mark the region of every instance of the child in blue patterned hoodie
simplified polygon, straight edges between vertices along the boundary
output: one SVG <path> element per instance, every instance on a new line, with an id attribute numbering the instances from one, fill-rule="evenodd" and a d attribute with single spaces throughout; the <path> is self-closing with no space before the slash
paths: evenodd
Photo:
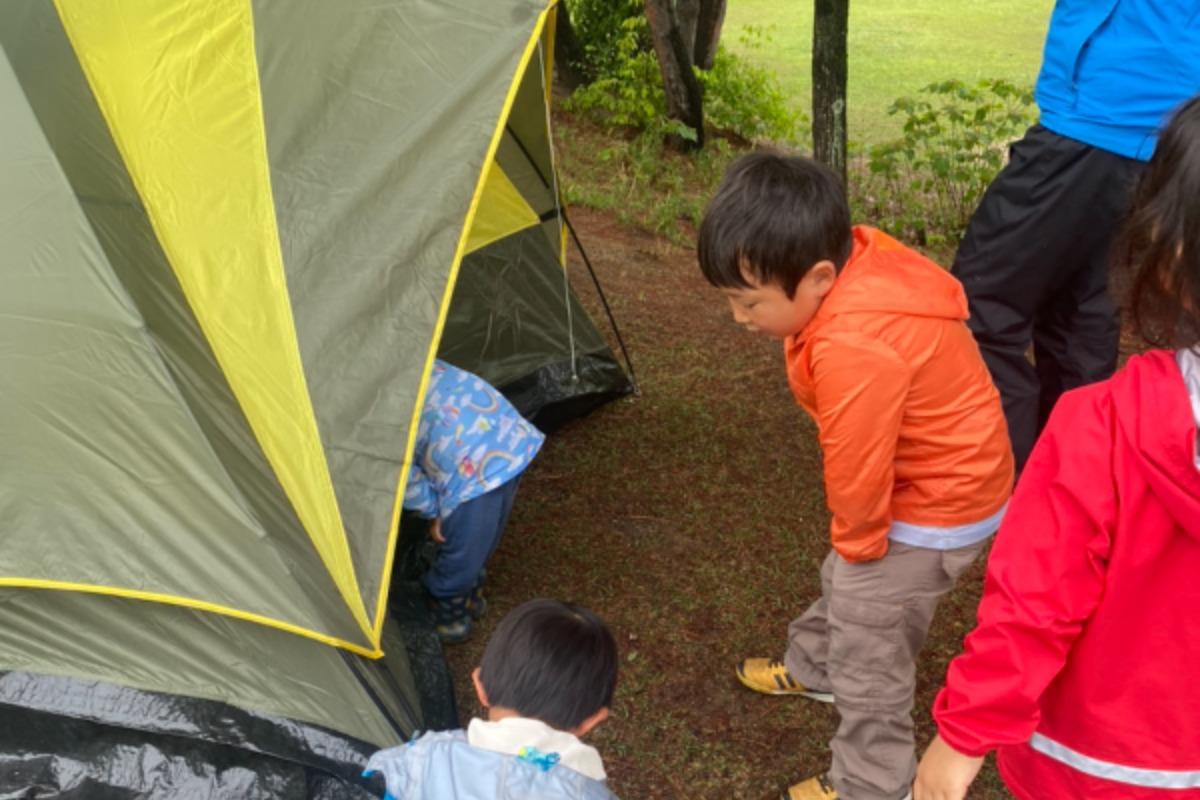
<path id="1" fill-rule="evenodd" d="M 431 535 L 439 544 L 436 559 L 423 580 L 429 594 L 439 637 L 446 643 L 464 642 L 470 635 L 472 619 L 481 615 L 485 606 L 481 592 L 484 567 L 499 542 L 512 507 L 520 477 L 540 449 L 545 437 L 494 388 L 478 376 L 437 360 L 433 368 L 420 421 L 403 506 L 431 522 Z"/>
<path id="2" fill-rule="evenodd" d="M 380 773 L 386 781 L 388 800 L 618 800 L 606 787 L 606 777 L 599 753 L 579 739 L 607 718 L 617 679 L 618 654 L 614 638 L 605 623 L 587 609 L 553 600 L 537 599 L 522 604 L 502 619 L 486 646 L 481 665 L 471 674 L 479 700 L 487 712 L 487 719 L 472 719 L 467 729 L 428 733 L 404 745 L 380 751 L 371 756 L 364 774 Z"/>

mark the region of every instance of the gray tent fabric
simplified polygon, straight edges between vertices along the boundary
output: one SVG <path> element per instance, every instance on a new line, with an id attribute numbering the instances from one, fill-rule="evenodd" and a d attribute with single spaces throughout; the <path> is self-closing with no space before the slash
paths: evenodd
<path id="1" fill-rule="evenodd" d="M 9 457 L 1 468 L 6 546 L 0 549 L 0 575 L 36 575 L 52 562 L 57 581 L 86 585 L 137 585 L 139 591 L 193 597 L 336 632 L 354 626 L 254 439 L 196 323 L 146 219 L 49 3 L 18 0 L 29 16 L 27 28 L 1 24 L 0 95 L 4 192 L 0 193 L 0 218 L 5 226 L 5 291 L 0 294 L 0 332 L 10 344 L 0 355 L 8 398 L 0 424 Z M 239 551 L 192 547 L 215 528 Z M 139 485 L 136 504 L 111 501 L 128 494 L 132 480 Z M 23 92 L 18 77 L 47 85 L 44 90 Z M 48 64 L 58 80 L 46 82 Z"/>
<path id="2" fill-rule="evenodd" d="M 7 670 L 135 687 L 148 691 L 210 700 L 330 728 L 374 744 L 392 743 L 421 725 L 420 709 L 404 648 L 395 629 L 388 629 L 392 645 L 383 659 L 369 659 L 299 636 L 217 614 L 128 599 L 71 592 L 4 589 L 0 591 L 0 655 Z M 347 656 L 358 666 L 349 669 Z M 374 675 L 385 670 L 391 677 Z"/>
<path id="3" fill-rule="evenodd" d="M 460 237 L 509 89 L 545 3 L 538 0 L 504 0 L 483 9 L 475 2 L 381 4 L 373 0 L 348 0 L 334 4 L 310 0 L 304 3 L 255 2 L 256 32 L 272 178 L 299 341 L 318 422 L 330 453 L 331 472 L 346 526 L 360 534 L 350 539 L 367 606 L 371 608 L 381 587 L 375 581 L 389 533 L 402 456 L 394 444 L 406 440 L 417 391 Z"/>

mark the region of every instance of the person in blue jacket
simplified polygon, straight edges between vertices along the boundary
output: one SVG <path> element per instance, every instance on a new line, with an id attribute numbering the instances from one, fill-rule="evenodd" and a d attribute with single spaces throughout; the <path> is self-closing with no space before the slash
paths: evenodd
<path id="1" fill-rule="evenodd" d="M 1200 90 L 1200 3 L 1195 0 L 1057 0 L 1051 18 L 1035 93 L 1041 119 L 1010 149 L 1010 160 L 985 193 L 961 243 L 951 271 L 964 285 L 969 302 L 972 327 L 1003 401 L 1019 472 L 1054 404 L 1064 391 L 1109 377 L 1116 368 L 1120 330 L 1119 315 L 1107 291 L 1110 246 L 1128 208 L 1132 184 L 1155 149 L 1157 133 L 1176 107 Z M 1035 364 L 1026 356 L 1032 344 Z"/>
<path id="2" fill-rule="evenodd" d="M 430 534 L 438 544 L 435 561 L 423 577 L 439 637 L 446 643 L 464 642 L 471 634 L 472 620 L 483 614 L 485 606 L 482 594 L 484 568 L 498 544 L 511 511 L 520 477 L 543 445 L 544 435 L 523 417 L 494 387 L 475 375 L 437 359 L 433 366 L 419 425 L 402 506 L 431 521 Z"/>
<path id="3" fill-rule="evenodd" d="M 618 657 L 615 640 L 606 624 L 590 610 L 553 600 L 539 599 L 523 603 L 503 618 L 487 643 L 480 665 L 472 674 L 477 695 L 488 719 L 472 719 L 467 729 L 420 734 L 407 744 L 379 751 L 370 757 L 364 775 L 381 774 L 385 781 L 388 800 L 618 800 L 607 788 L 606 775 L 599 753 L 580 739 L 608 718 L 617 679 Z"/>

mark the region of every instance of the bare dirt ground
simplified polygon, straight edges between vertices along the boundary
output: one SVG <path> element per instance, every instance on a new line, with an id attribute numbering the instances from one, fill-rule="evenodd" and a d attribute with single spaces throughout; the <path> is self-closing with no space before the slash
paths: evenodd
<path id="1" fill-rule="evenodd" d="M 790 397 L 779 345 L 741 330 L 730 321 L 724 302 L 701 278 L 692 252 L 619 224 L 609 215 L 576 208 L 572 216 L 604 286 L 635 363 L 642 394 L 607 406 L 555 433 L 526 475 L 504 540 L 488 568 L 491 611 L 470 643 L 448 650 L 464 720 L 479 712 L 467 678 L 493 625 L 506 611 L 532 596 L 556 597 L 588 606 L 610 621 L 622 652 L 622 670 L 612 718 L 590 738 L 606 759 L 612 789 L 626 800 L 666 798 L 773 799 L 787 784 L 827 769 L 836 711 L 801 699 L 760 696 L 742 688 L 733 668 L 745 656 L 781 656 L 787 623 L 819 595 L 818 566 L 829 548 L 819 453 L 813 426 Z M 932 733 L 929 710 L 947 663 L 972 625 L 982 581 L 979 562 L 943 602 L 921 661 L 914 714 L 922 748 Z M 1008 798 L 989 762 L 971 798 Z M 573 282 L 588 308 L 598 308 L 586 274 L 574 263 Z"/>

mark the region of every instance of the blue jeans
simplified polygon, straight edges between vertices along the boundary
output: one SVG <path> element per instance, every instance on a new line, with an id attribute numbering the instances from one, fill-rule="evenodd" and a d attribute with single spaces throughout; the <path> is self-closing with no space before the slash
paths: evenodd
<path id="1" fill-rule="evenodd" d="M 520 479 L 517 477 L 483 495 L 460 504 L 442 523 L 441 529 L 445 542 L 439 546 L 435 561 L 423 580 L 428 591 L 434 598 L 447 599 L 466 595 L 475 587 L 480 574 L 499 542 L 510 513 Z"/>

